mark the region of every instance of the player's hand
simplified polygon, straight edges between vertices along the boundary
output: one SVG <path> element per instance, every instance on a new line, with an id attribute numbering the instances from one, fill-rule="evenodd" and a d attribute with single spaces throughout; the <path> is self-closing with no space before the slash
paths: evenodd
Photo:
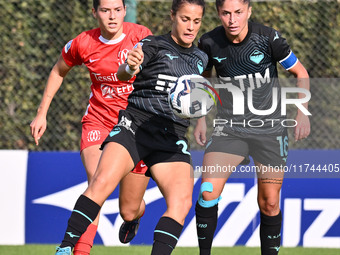
<path id="1" fill-rule="evenodd" d="M 127 63 L 129 66 L 131 70 L 137 70 L 142 63 L 144 59 L 144 53 L 143 53 L 141 44 L 138 43 L 136 47 L 129 51 L 127 58 Z"/>
<path id="2" fill-rule="evenodd" d="M 206 134 L 207 128 L 206 124 L 205 117 L 203 117 L 199 119 L 198 118 L 197 123 L 194 132 L 194 136 L 196 140 L 196 141 L 199 145 L 204 146 L 206 143 Z"/>
<path id="3" fill-rule="evenodd" d="M 46 116 L 45 115 L 41 115 L 38 113 L 37 115 L 31 123 L 30 125 L 31 133 L 31 134 L 35 141 L 36 145 L 39 145 L 39 139 L 41 138 L 45 131 L 47 126 Z"/>
<path id="4" fill-rule="evenodd" d="M 310 121 L 308 116 L 304 114 L 299 112 L 297 115 L 295 121 L 296 119 L 297 124 L 295 128 L 295 134 L 294 132 L 295 137 L 295 141 L 301 140 L 302 139 L 307 138 L 310 133 Z"/>

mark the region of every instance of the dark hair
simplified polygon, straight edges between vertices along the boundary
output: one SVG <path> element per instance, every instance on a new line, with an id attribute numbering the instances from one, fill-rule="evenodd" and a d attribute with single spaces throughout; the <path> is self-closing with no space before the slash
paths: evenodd
<path id="1" fill-rule="evenodd" d="M 226 0 L 216 0 L 216 8 L 218 12 L 219 10 L 219 8 L 222 7 L 225 1 Z M 247 5 L 250 6 L 250 1 L 252 0 L 239 0 L 241 1 L 245 4 L 249 4 Z"/>
<path id="2" fill-rule="evenodd" d="M 173 0 L 171 9 L 173 14 L 175 15 L 182 5 L 186 3 L 200 5 L 198 6 L 202 6 L 203 10 L 203 16 L 205 12 L 205 1 L 203 0 Z"/>
<path id="3" fill-rule="evenodd" d="M 97 10 L 99 5 L 100 5 L 100 0 L 93 0 L 93 7 L 96 11 Z M 125 0 L 122 0 L 123 4 L 124 8 L 125 6 Z"/>

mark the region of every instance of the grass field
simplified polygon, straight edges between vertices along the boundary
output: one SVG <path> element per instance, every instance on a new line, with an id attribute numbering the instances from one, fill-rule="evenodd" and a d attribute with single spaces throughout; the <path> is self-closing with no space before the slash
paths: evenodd
<path id="1" fill-rule="evenodd" d="M 23 246 L 0 246 L 0 255 L 54 255 L 55 245 L 25 245 Z M 141 246 L 119 247 L 107 247 L 95 245 L 92 250 L 91 255 L 145 255 L 150 254 L 151 250 L 151 246 Z M 299 248 L 287 248 L 283 247 L 280 251 L 279 255 L 340 255 L 340 249 L 329 249 L 307 248 L 297 247 Z M 213 255 L 260 255 L 260 251 L 259 248 L 249 248 L 238 246 L 239 247 L 225 248 L 214 248 L 212 254 Z M 198 248 L 187 248 L 179 247 L 171 254 L 176 255 L 199 255 Z"/>

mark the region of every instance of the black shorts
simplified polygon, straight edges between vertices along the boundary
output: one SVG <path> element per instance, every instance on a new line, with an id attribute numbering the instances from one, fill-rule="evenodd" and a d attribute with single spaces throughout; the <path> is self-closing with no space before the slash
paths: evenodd
<path id="1" fill-rule="evenodd" d="M 267 166 L 285 166 L 288 153 L 288 138 L 286 128 L 281 135 L 262 135 L 222 131 L 216 127 L 214 132 L 207 144 L 206 147 L 205 153 L 214 152 L 220 152 L 238 155 L 245 157 L 245 158 L 241 164 L 245 165 L 250 163 L 249 155 L 256 161 Z"/>
<path id="2" fill-rule="evenodd" d="M 191 164 L 191 158 L 186 137 L 185 138 L 187 127 L 177 124 L 170 120 L 150 114 L 132 107 L 129 107 L 125 110 L 121 110 L 119 114 L 119 120 L 117 125 L 112 130 L 102 145 L 101 149 L 109 142 L 115 142 L 120 144 L 128 150 L 133 160 L 135 165 L 142 159 L 149 169 L 154 164 L 168 162 L 185 162 Z M 145 175 L 151 175 L 148 171 Z"/>

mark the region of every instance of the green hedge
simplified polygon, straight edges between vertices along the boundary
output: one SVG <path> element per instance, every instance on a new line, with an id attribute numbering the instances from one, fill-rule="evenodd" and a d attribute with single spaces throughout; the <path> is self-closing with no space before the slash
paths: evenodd
<path id="1" fill-rule="evenodd" d="M 80 120 L 86 108 L 90 91 L 90 81 L 86 68 L 82 67 L 75 67 L 68 75 L 53 102 L 48 115 L 48 128 L 38 149 L 34 144 L 30 134 L 29 125 L 35 115 L 49 73 L 65 43 L 81 32 L 95 27 L 96 23 L 91 14 L 92 1 L 71 0 L 67 1 L 59 0 L 42 1 L 34 0 L 11 0 L 0 2 L 0 31 L 1 35 L 0 84 L 0 149 L 61 150 L 78 150 L 81 126 Z M 252 19 L 278 29 L 289 41 L 296 54 L 306 67 L 312 77 L 328 77 L 339 78 L 340 70 L 340 55 L 339 46 L 340 26 L 339 9 L 340 3 L 336 1 L 271 1 L 253 3 Z M 330 112 L 328 102 L 330 98 L 339 99 L 339 87 L 336 83 L 328 87 L 313 87 L 311 107 L 316 118 L 312 117 L 314 132 L 308 143 L 293 146 L 293 147 L 324 148 L 337 148 L 340 140 L 339 135 L 339 122 L 337 118 L 340 114 L 339 105 L 333 105 Z M 137 22 L 147 26 L 156 34 L 168 32 L 171 28 L 169 16 L 170 2 L 166 1 L 143 1 L 138 3 Z M 220 23 L 215 10 L 214 3 L 209 2 L 200 33 L 201 34 L 212 29 Z M 288 76 L 280 67 L 280 77 Z"/>

